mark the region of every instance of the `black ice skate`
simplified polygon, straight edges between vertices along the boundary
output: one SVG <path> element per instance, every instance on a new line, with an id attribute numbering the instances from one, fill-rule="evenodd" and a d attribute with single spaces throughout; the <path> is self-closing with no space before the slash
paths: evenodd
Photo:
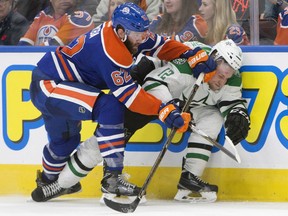
<path id="1" fill-rule="evenodd" d="M 57 181 L 51 182 L 52 183 L 47 183 L 42 180 L 42 175 L 40 171 L 41 170 L 37 170 L 37 177 L 36 181 L 37 187 L 31 194 L 32 199 L 37 202 L 44 202 L 57 197 L 68 194 L 76 193 L 81 191 L 81 185 L 79 182 L 73 186 L 69 188 L 61 188 Z"/>
<path id="2" fill-rule="evenodd" d="M 218 186 L 209 184 L 200 179 L 200 178 L 189 172 L 184 170 L 185 171 L 182 171 L 181 177 L 177 187 L 178 191 L 174 198 L 175 200 L 189 202 L 196 202 L 194 203 L 203 202 L 215 202 L 217 199 Z"/>
<path id="3" fill-rule="evenodd" d="M 101 190 L 103 194 L 100 200 L 100 203 L 104 203 L 103 197 L 112 200 L 116 198 L 120 198 L 126 197 L 132 200 L 134 200 L 139 193 L 141 188 L 140 188 L 133 184 L 127 181 L 128 175 L 129 174 L 122 174 L 118 171 L 105 171 L 104 177 L 101 182 L 102 185 Z M 141 203 L 147 202 L 144 196 L 141 201 Z"/>

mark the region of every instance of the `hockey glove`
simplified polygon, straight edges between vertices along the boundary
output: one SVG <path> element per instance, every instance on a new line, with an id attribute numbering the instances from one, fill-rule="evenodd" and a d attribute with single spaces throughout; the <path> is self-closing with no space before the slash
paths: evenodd
<path id="1" fill-rule="evenodd" d="M 229 138 L 231 139 L 234 144 L 235 145 L 236 145 L 241 141 L 247 137 L 249 129 L 250 129 L 250 118 L 248 114 L 246 109 L 242 108 L 233 108 L 227 116 L 227 118 L 225 122 L 226 133 Z"/>
<path id="2" fill-rule="evenodd" d="M 194 124 L 193 115 L 191 111 L 189 110 L 190 111 L 181 114 L 182 117 L 184 121 L 184 126 L 183 126 L 177 130 L 177 132 L 182 133 L 187 132 L 185 131 L 190 130 L 190 126 L 189 126 L 191 123 Z M 182 100 L 178 99 L 174 99 L 173 101 L 175 105 L 176 104 L 179 109 L 183 110 L 183 106 L 184 107 L 186 102 Z"/>
<path id="3" fill-rule="evenodd" d="M 190 114 L 188 113 L 180 113 L 180 110 L 177 105 L 175 105 L 173 101 L 171 101 L 166 104 L 162 104 L 160 108 L 159 115 L 159 119 L 166 124 L 168 128 L 170 128 L 174 127 L 178 128 L 177 132 L 184 132 L 187 130 L 189 122 L 190 122 L 191 118 Z"/>
<path id="4" fill-rule="evenodd" d="M 140 61 L 139 61 L 137 65 L 136 65 L 131 69 L 130 73 L 134 81 L 138 81 L 136 82 L 140 85 L 143 85 L 144 80 L 147 75 L 148 74 L 153 70 L 155 69 L 155 65 L 154 65 L 153 61 L 149 60 L 146 56 L 143 56 Z"/>
<path id="5" fill-rule="evenodd" d="M 181 57 L 189 59 L 188 60 L 188 62 L 190 66 L 193 70 L 193 76 L 196 78 L 198 78 L 199 74 L 203 72 L 206 74 L 215 71 L 217 66 L 216 63 L 213 58 L 208 55 L 204 50 L 199 47 L 194 48 L 196 49 L 190 50 L 181 55 Z"/>

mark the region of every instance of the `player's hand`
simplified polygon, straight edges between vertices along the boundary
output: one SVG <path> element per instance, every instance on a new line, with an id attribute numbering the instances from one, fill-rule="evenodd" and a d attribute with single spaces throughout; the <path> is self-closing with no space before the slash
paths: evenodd
<path id="1" fill-rule="evenodd" d="M 177 127 L 175 128 L 179 129 L 179 132 L 184 132 L 187 130 L 189 122 L 191 119 L 191 117 L 189 113 L 182 113 L 181 115 L 179 107 L 172 101 L 165 104 L 162 104 L 160 108 L 159 115 L 159 119 L 166 124 L 168 128 Z"/>
<path id="2" fill-rule="evenodd" d="M 204 50 L 199 47 L 196 47 L 196 48 L 192 50 L 192 55 L 188 58 L 188 62 L 193 71 L 193 76 L 196 78 L 198 78 L 199 74 L 203 72 L 206 74 L 215 71 L 217 66 L 216 63 L 213 58 L 208 55 Z"/>
<path id="3" fill-rule="evenodd" d="M 145 77 L 153 70 L 155 69 L 155 66 L 152 60 L 149 59 L 145 56 L 143 56 L 139 62 L 131 69 L 130 74 L 135 82 L 136 80 L 139 85 L 143 85 Z"/>
<path id="4" fill-rule="evenodd" d="M 196 78 L 198 78 L 199 74 L 203 72 L 204 74 L 210 73 L 216 70 L 217 65 L 213 58 L 208 55 L 205 51 L 197 47 L 197 48 L 194 49 L 195 53 L 197 50 L 197 53 L 193 56 L 188 59 L 188 62 L 193 71 L 193 76 Z"/>
<path id="5" fill-rule="evenodd" d="M 187 131 L 189 126 L 190 121 L 191 123 L 191 118 L 192 118 L 190 113 L 183 112 L 182 114 L 181 112 L 181 115 L 184 121 L 184 125 L 182 127 L 178 128 L 177 132 L 179 133 L 183 133 Z"/>
<path id="6" fill-rule="evenodd" d="M 247 137 L 249 129 L 250 129 L 250 119 L 246 109 L 242 108 L 233 108 L 227 116 L 225 123 L 226 132 L 227 136 L 231 139 L 234 145 L 236 145 L 240 142 Z"/>

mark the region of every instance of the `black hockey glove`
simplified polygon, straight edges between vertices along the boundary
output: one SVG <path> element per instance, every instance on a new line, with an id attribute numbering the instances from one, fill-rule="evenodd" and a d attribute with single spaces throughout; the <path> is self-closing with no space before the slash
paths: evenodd
<path id="1" fill-rule="evenodd" d="M 226 132 L 227 136 L 231 139 L 234 144 L 235 145 L 236 145 L 241 141 L 247 137 L 249 129 L 250 129 L 250 118 L 248 114 L 246 109 L 242 108 L 233 108 L 227 116 L 225 123 Z"/>
<path id="2" fill-rule="evenodd" d="M 143 85 L 144 80 L 147 75 L 148 74 L 153 70 L 155 69 L 155 65 L 154 65 L 153 61 L 149 60 L 146 56 L 143 56 L 139 62 L 131 69 L 130 74 L 132 76 L 133 80 L 137 82 L 139 85 Z"/>

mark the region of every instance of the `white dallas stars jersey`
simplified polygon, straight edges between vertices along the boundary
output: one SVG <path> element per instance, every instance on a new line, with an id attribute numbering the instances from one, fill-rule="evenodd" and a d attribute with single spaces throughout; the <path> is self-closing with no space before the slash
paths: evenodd
<path id="1" fill-rule="evenodd" d="M 156 69 L 151 72 L 146 76 L 144 85 L 143 86 L 144 89 L 164 102 L 167 102 L 173 99 L 178 98 L 185 101 L 189 96 L 196 80 L 193 76 L 193 71 L 189 66 L 186 59 L 175 59 L 164 66 Z M 224 118 L 228 111 L 233 107 L 246 107 L 246 100 L 242 98 L 241 88 L 242 90 L 242 80 L 238 71 L 237 73 L 232 76 L 222 88 L 222 89 L 216 92 L 210 89 L 208 83 L 202 83 L 199 88 L 190 106 L 192 108 L 202 106 L 214 106 L 218 107 Z M 208 46 L 199 42 L 193 41 L 194 42 L 189 42 L 191 47 L 199 46 L 209 54 L 211 47 Z"/>

